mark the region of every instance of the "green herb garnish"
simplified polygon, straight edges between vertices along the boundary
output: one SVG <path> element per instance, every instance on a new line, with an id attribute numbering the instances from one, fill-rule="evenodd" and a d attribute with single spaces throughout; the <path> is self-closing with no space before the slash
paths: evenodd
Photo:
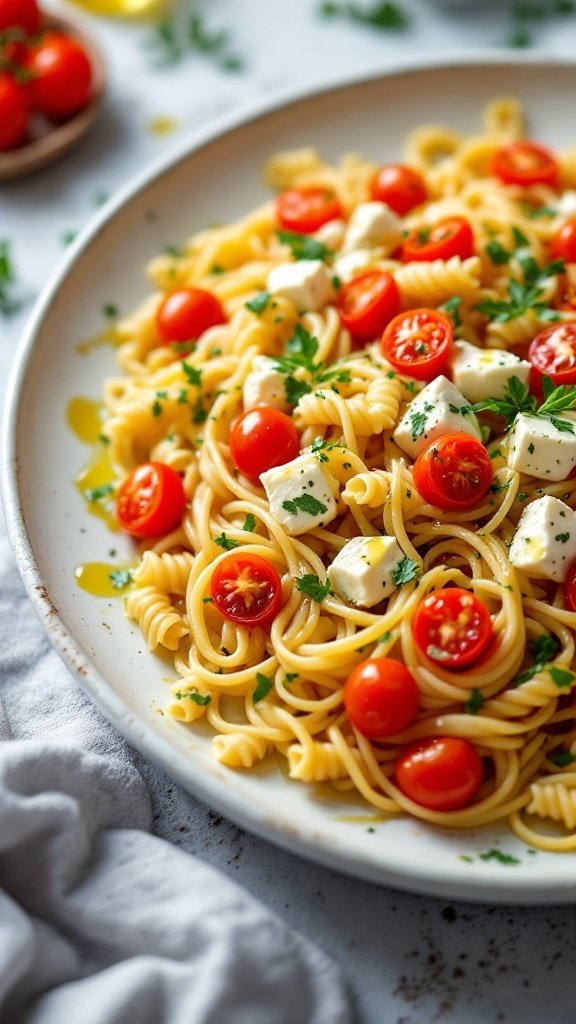
<path id="1" fill-rule="evenodd" d="M 468 714 L 476 715 L 484 703 L 485 699 L 482 693 L 477 688 L 473 688 L 470 694 L 470 696 L 465 705 L 465 709 Z"/>
<path id="2" fill-rule="evenodd" d="M 479 858 L 484 861 L 489 861 L 493 860 L 507 866 L 513 866 L 522 863 L 519 859 L 496 849 L 492 849 L 484 853 L 479 853 Z"/>
<path id="3" fill-rule="evenodd" d="M 291 253 L 295 260 L 329 260 L 334 257 L 334 252 L 324 244 L 318 241 L 311 236 L 284 230 L 277 230 L 276 234 L 280 242 L 290 248 Z"/>
<path id="4" fill-rule="evenodd" d="M 175 695 L 178 700 L 189 699 L 199 706 L 205 707 L 210 703 L 212 698 L 209 694 L 204 695 L 199 692 L 197 688 L 194 687 L 189 691 L 184 692 L 180 690 L 176 691 Z"/>
<path id="5" fill-rule="evenodd" d="M 393 31 L 405 29 L 409 23 L 408 15 L 399 5 L 388 0 L 376 0 L 368 8 L 356 2 L 333 2 L 333 0 L 326 0 L 319 5 L 318 13 L 325 19 L 339 17 L 345 18 L 352 22 L 364 25 L 380 31 Z"/>
<path id="6" fill-rule="evenodd" d="M 21 307 L 21 303 L 13 297 L 11 293 L 13 285 L 16 279 L 12 259 L 10 253 L 10 244 L 6 239 L 0 242 L 0 311 L 4 316 L 8 316 L 16 312 Z"/>
<path id="7" fill-rule="evenodd" d="M 296 589 L 312 599 L 319 604 L 327 597 L 330 592 L 330 583 L 328 579 L 323 583 L 321 583 L 318 576 L 314 574 L 306 574 L 301 577 L 296 577 L 295 581 Z"/>
<path id="8" fill-rule="evenodd" d="M 308 493 L 304 493 L 291 500 L 287 500 L 282 503 L 282 508 L 295 516 L 300 511 L 314 516 L 328 512 L 328 507 L 312 495 Z"/>
<path id="9" fill-rule="evenodd" d="M 224 531 L 222 534 L 214 538 L 214 543 L 219 546 L 225 550 L 231 550 L 239 546 L 239 542 L 230 538 L 229 539 Z"/>
<path id="10" fill-rule="evenodd" d="M 246 532 L 253 532 L 256 525 L 256 521 L 255 516 L 251 513 L 246 514 L 246 515 L 242 530 Z"/>
<path id="11" fill-rule="evenodd" d="M 253 298 L 245 303 L 245 306 L 252 312 L 257 315 L 261 314 L 266 308 L 271 298 L 270 292 L 266 291 L 262 291 Z"/>
<path id="12" fill-rule="evenodd" d="M 109 573 L 109 578 L 114 589 L 118 589 L 120 590 L 126 588 L 131 583 L 133 578 L 131 570 L 127 569 L 116 570 Z"/>
<path id="13" fill-rule="evenodd" d="M 420 569 L 417 563 L 406 555 L 391 573 L 391 577 L 396 587 L 400 586 L 413 580 L 420 574 Z"/>
<path id="14" fill-rule="evenodd" d="M 273 687 L 273 679 L 261 673 L 256 673 L 256 677 L 257 685 L 254 691 L 253 698 L 254 705 L 255 704 L 264 699 Z"/>

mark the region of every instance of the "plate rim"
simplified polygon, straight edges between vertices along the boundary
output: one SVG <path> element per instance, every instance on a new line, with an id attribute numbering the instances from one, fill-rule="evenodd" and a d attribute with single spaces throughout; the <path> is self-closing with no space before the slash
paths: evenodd
<path id="1" fill-rule="evenodd" d="M 221 776 L 207 772 L 192 784 L 184 769 L 185 757 L 170 744 L 168 732 L 162 737 L 138 720 L 88 658 L 61 619 L 39 571 L 27 532 L 19 489 L 19 475 L 16 457 L 16 429 L 27 370 L 44 317 L 65 278 L 109 221 L 158 178 L 212 143 L 248 125 L 318 97 L 400 76 L 431 71 L 494 67 L 541 68 L 551 64 L 576 71 L 576 59 L 541 50 L 517 53 L 482 49 L 392 61 L 385 69 L 354 74 L 346 73 L 324 78 L 316 83 L 283 90 L 263 101 L 252 101 L 208 126 L 188 134 L 176 145 L 131 177 L 88 222 L 61 258 L 37 300 L 25 326 L 8 379 L 0 453 L 1 486 L 8 536 L 29 598 L 56 652 L 107 718 L 131 744 L 199 800 L 217 810 L 249 832 L 316 863 L 363 880 L 408 891 L 447 898 L 481 902 L 532 905 L 576 903 L 576 877 L 535 883 L 535 879 L 516 880 L 506 867 L 493 866 L 490 879 L 471 870 L 467 880 L 452 878 L 450 865 L 420 868 L 417 875 L 399 863 L 390 868 L 373 856 L 359 860 L 331 838 L 306 827 L 301 834 L 292 824 L 272 819 L 267 811 L 252 807 L 250 814 L 245 813 L 234 794 L 221 787 Z"/>

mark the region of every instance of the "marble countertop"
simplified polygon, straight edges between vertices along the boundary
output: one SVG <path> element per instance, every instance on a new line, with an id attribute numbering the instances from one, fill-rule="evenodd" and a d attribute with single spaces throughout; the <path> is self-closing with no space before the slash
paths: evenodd
<path id="1" fill-rule="evenodd" d="M 36 176 L 0 188 L 0 240 L 9 240 L 17 277 L 13 293 L 22 303 L 19 311 L 0 321 L 0 388 L 2 392 L 18 338 L 34 300 L 63 251 L 66 238 L 85 224 L 104 199 L 154 158 L 218 117 L 291 87 L 316 84 L 339 75 L 380 70 L 404 57 L 505 46 L 520 27 L 530 29 L 533 43 L 557 55 L 573 56 L 576 37 L 576 15 L 518 22 L 507 2 L 475 4 L 456 0 L 397 0 L 411 20 L 405 31 L 380 32 L 340 17 L 320 17 L 318 0 L 182 0 L 180 10 L 200 11 L 210 29 L 230 29 L 229 53 L 243 62 L 242 70 L 226 72 L 206 54 L 190 54 L 172 66 L 158 70 L 147 45 L 155 31 L 149 23 L 95 19 L 73 4 L 56 1 L 44 5 L 55 12 L 76 14 L 99 39 L 107 58 L 111 81 L 103 115 L 93 132 L 66 160 Z M 525 1024 L 568 1024 L 574 1020 L 575 917 L 573 908 L 507 908 L 454 903 L 396 892 L 335 874 L 246 834 L 194 800 L 160 772 L 140 759 L 140 768 L 149 781 L 155 805 L 156 833 L 200 856 L 233 877 L 294 926 L 322 945 L 340 964 L 351 988 L 360 1024 Z"/>

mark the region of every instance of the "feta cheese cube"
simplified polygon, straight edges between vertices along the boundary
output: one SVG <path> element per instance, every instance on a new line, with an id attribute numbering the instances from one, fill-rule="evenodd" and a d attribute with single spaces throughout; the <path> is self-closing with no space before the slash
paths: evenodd
<path id="1" fill-rule="evenodd" d="M 475 403 L 490 398 L 503 398 L 510 377 L 517 377 L 522 383 L 527 384 L 530 370 L 530 363 L 505 350 L 489 349 L 482 349 L 461 340 L 455 342 L 451 363 L 452 382 L 470 402 Z"/>
<path id="2" fill-rule="evenodd" d="M 428 443 L 449 432 L 462 431 L 482 441 L 482 436 L 480 426 L 470 404 L 455 386 L 445 376 L 440 376 L 425 387 L 409 404 L 393 435 L 397 445 L 414 459 Z"/>
<path id="3" fill-rule="evenodd" d="M 554 205 L 557 215 L 567 219 L 576 215 L 576 191 L 572 190 L 565 190 L 559 197 Z"/>
<path id="4" fill-rule="evenodd" d="M 372 201 L 361 204 L 355 209 L 350 218 L 343 243 L 343 252 L 350 252 L 357 249 L 368 248 L 376 246 L 383 246 L 388 253 L 396 249 L 402 239 L 402 222 L 395 212 L 386 204 L 378 201 Z"/>
<path id="5" fill-rule="evenodd" d="M 314 238 L 332 250 L 336 250 L 340 248 L 343 240 L 346 227 L 345 222 L 340 219 L 333 219 L 322 225 L 318 230 L 314 232 Z"/>
<path id="6" fill-rule="evenodd" d="M 360 272 L 372 265 L 378 257 L 382 255 L 382 251 L 373 249 L 358 249 L 340 256 L 334 261 L 334 274 L 343 282 L 347 282 L 354 278 Z"/>
<path id="7" fill-rule="evenodd" d="M 290 536 L 297 536 L 330 522 L 337 516 L 337 506 L 335 496 L 338 492 L 338 484 L 334 477 L 319 463 L 314 454 L 307 453 L 286 464 L 269 470 L 261 474 L 260 479 L 265 489 L 272 513 Z"/>
<path id="8" fill-rule="evenodd" d="M 299 260 L 299 261 L 281 264 L 270 271 L 267 281 L 267 288 L 270 293 L 281 295 L 293 302 L 299 312 L 316 311 L 325 306 L 333 296 L 332 278 L 324 263 L 320 260 Z"/>
<path id="9" fill-rule="evenodd" d="M 368 608 L 372 607 L 391 594 L 397 588 L 392 575 L 404 558 L 404 554 L 395 538 L 388 536 L 367 537 L 357 536 L 348 541 L 336 556 L 328 570 L 328 575 L 332 589 L 346 601 L 352 604 Z"/>
<path id="10" fill-rule="evenodd" d="M 576 426 L 570 418 L 559 416 L 555 417 L 555 421 L 566 426 L 560 430 L 550 419 L 528 414 L 519 414 L 516 419 L 509 436 L 508 457 L 508 466 L 512 469 L 543 480 L 558 481 L 567 479 L 576 465 Z"/>
<path id="11" fill-rule="evenodd" d="M 275 360 L 266 356 L 258 355 L 253 358 L 251 371 L 245 379 L 242 390 L 243 403 L 245 410 L 260 405 L 266 405 L 282 411 L 288 411 L 291 407 L 286 398 L 285 380 L 286 376 L 277 369 Z"/>
<path id="12" fill-rule="evenodd" d="M 576 556 L 576 515 L 570 507 L 560 500 L 551 496 L 545 496 L 532 502 L 524 509 L 512 542 L 509 553 L 511 563 L 529 576 L 542 577 L 558 582 L 564 581 L 569 564 Z"/>

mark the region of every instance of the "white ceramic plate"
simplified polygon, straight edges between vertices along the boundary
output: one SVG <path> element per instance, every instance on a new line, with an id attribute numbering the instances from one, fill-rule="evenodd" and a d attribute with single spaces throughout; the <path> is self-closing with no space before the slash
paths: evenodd
<path id="1" fill-rule="evenodd" d="M 148 291 L 142 264 L 168 243 L 177 244 L 196 229 L 239 216 L 266 198 L 260 171 L 266 156 L 277 149 L 312 144 L 330 159 L 346 151 L 360 151 L 377 160 L 398 159 L 406 130 L 424 121 L 443 122 L 467 133 L 477 131 L 483 104 L 498 94 L 515 94 L 525 103 L 533 136 L 554 146 L 576 141 L 570 137 L 576 66 L 556 59 L 467 55 L 465 62 L 432 63 L 394 70 L 381 77 L 333 86 L 327 90 L 294 97 L 200 137 L 125 189 L 75 242 L 33 314 L 12 381 L 5 434 L 4 479 L 8 525 L 24 581 L 54 645 L 110 720 L 142 751 L 191 792 L 244 827 L 305 856 L 367 879 L 429 894 L 504 902 L 576 902 L 576 856 L 530 853 L 503 828 L 463 834 L 430 829 L 414 821 L 372 822 L 370 809 L 338 802 L 285 778 L 272 766 L 248 773 L 230 771 L 211 759 L 209 734 L 176 724 L 158 713 L 166 701 L 166 664 L 148 653 L 137 630 L 123 616 L 121 601 L 101 601 L 78 589 L 73 576 L 77 564 L 108 559 L 109 548 L 118 548 L 118 560 L 131 557 L 128 539 L 109 535 L 101 522 L 88 516 L 72 482 L 88 453 L 65 424 L 68 399 L 81 394 L 98 398 L 103 377 L 116 372 L 112 350 L 102 346 L 83 356 L 77 353 L 77 342 L 101 330 L 103 305 L 111 302 L 128 312 Z M 514 868 L 477 856 L 495 847 L 521 861 Z M 348 815 L 367 816 L 359 822 L 343 821 Z"/>

